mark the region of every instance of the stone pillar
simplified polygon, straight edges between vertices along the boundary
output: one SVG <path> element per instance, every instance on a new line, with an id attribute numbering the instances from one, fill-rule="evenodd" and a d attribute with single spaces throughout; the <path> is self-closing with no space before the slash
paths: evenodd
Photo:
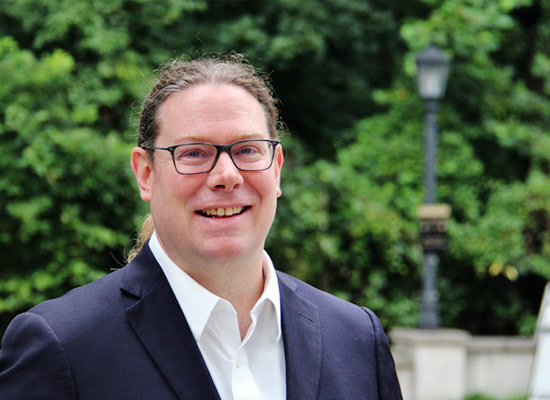
<path id="1" fill-rule="evenodd" d="M 467 362 L 467 347 L 471 336 L 467 331 L 444 329 L 431 329 L 427 330 L 407 329 L 395 329 L 390 332 L 390 337 L 396 361 L 397 370 L 405 400 L 461 400 L 466 396 Z M 402 364 L 398 359 L 407 360 Z"/>

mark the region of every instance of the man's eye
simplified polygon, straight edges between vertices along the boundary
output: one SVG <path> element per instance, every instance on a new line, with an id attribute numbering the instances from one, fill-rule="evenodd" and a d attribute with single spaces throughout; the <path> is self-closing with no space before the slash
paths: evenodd
<path id="1" fill-rule="evenodd" d="M 196 148 L 193 148 L 189 149 L 180 149 L 180 151 L 175 154 L 177 162 L 178 161 L 194 161 L 207 159 L 209 157 L 209 153 L 201 149 Z"/>
<path id="2" fill-rule="evenodd" d="M 238 153 L 241 154 L 251 154 L 257 151 L 256 150 L 256 149 L 249 147 L 245 147 L 247 148 L 242 148 L 238 150 Z"/>
<path id="3" fill-rule="evenodd" d="M 260 149 L 254 146 L 246 146 L 236 149 L 236 150 L 234 154 L 237 155 L 248 156 L 257 155 L 261 153 Z"/>
<path id="4" fill-rule="evenodd" d="M 193 151 L 189 151 L 182 154 L 182 157 L 194 158 L 199 157 L 202 155 L 200 151 L 194 150 Z"/>

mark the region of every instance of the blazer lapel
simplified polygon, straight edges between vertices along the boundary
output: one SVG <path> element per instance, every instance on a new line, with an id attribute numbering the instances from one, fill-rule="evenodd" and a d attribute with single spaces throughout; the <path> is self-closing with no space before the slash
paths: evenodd
<path id="1" fill-rule="evenodd" d="M 313 399 L 317 398 L 321 372 L 321 365 L 322 343 L 318 308 L 314 305 L 296 293 L 296 283 L 283 273 L 278 273 L 281 298 L 281 311 L 283 338 L 284 342 L 286 366 L 287 400 L 294 400 Z"/>
<path id="2" fill-rule="evenodd" d="M 136 299 L 135 303 L 125 310 L 129 322 L 152 359 L 166 379 L 168 383 L 180 399 L 195 399 L 216 400 L 220 399 L 214 384 L 191 331 L 168 282 L 146 244 L 135 260 L 124 269 L 124 278 L 121 289 Z"/>

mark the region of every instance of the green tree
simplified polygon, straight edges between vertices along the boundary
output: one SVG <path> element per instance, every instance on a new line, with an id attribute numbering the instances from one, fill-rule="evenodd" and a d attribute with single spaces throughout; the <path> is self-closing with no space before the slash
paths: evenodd
<path id="1" fill-rule="evenodd" d="M 403 34 L 412 49 L 431 38 L 452 52 L 455 66 L 448 97 L 454 115 L 445 121 L 449 127 L 460 131 L 475 150 L 476 158 L 483 164 L 483 175 L 478 177 L 481 188 L 478 208 L 469 213 L 458 212 L 450 229 L 451 241 L 447 269 L 443 271 L 442 299 L 448 310 L 447 321 L 479 332 L 532 332 L 544 285 L 549 278 L 550 199 L 547 188 L 550 181 L 550 134 L 548 127 L 550 112 L 550 93 L 547 89 L 547 79 L 543 79 L 550 41 L 547 20 L 550 10 L 546 1 L 503 1 L 498 2 L 444 1 L 427 22 L 413 23 L 403 27 Z M 453 193 L 442 189 L 444 199 L 460 210 Z M 478 301 L 465 304 L 472 297 Z"/>
<path id="2" fill-rule="evenodd" d="M 348 136 L 356 138 L 353 143 L 337 152 L 335 162 L 318 161 L 303 171 L 299 168 L 287 170 L 285 193 L 293 197 L 282 203 L 284 218 L 280 219 L 273 245 L 297 274 L 328 290 L 374 308 L 390 326 L 415 324 L 418 305 L 419 277 L 422 264 L 418 246 L 418 224 L 414 211 L 422 202 L 422 106 L 413 84 L 415 54 L 430 42 L 435 42 L 453 57 L 453 68 L 447 95 L 440 113 L 439 174 L 439 199 L 452 205 L 453 213 L 449 228 L 450 246 L 441 263 L 439 285 L 443 325 L 468 329 L 475 333 L 529 333 L 533 330 L 544 285 L 549 278 L 550 218 L 549 108 L 550 102 L 547 80 L 542 78 L 548 70 L 549 29 L 546 21 L 550 11 L 549 5 L 534 1 L 449 1 L 425 1 L 432 9 L 427 20 L 413 19 L 402 25 L 401 33 L 409 48 L 403 55 L 403 73 L 397 75 L 391 87 L 374 93 L 374 100 L 387 109 L 358 123 Z"/>
<path id="3" fill-rule="evenodd" d="M 376 309 L 388 327 L 416 324 L 422 260 L 415 209 L 422 201 L 422 106 L 414 87 L 414 54 L 433 41 L 453 56 L 453 68 L 440 116 L 439 198 L 452 205 L 449 250 L 442 260 L 439 280 L 444 324 L 482 332 L 530 332 L 549 271 L 550 251 L 549 151 L 550 85 L 550 3 L 539 0 L 304 1 L 282 0 L 259 2 L 146 0 L 5 0 L 0 8 L 0 122 L 0 146 L 4 150 L 0 183 L 0 311 L 4 324 L 13 313 L 93 279 L 124 263 L 124 252 L 147 207 L 140 201 L 128 164 L 138 103 L 147 90 L 153 68 L 173 57 L 211 51 L 241 51 L 271 76 L 281 102 L 282 115 L 292 135 L 285 139 L 287 158 L 283 175 L 283 195 L 268 247 L 277 265 L 333 293 Z"/>
<path id="4" fill-rule="evenodd" d="M 96 110 L 82 105 L 72 89 L 79 85 L 72 74 L 75 64 L 73 58 L 63 50 L 56 50 L 37 59 L 29 50 L 21 50 L 13 39 L 6 37 L 0 39 L 0 74 L 8 78 L 2 83 L 0 99 L 0 146 L 4 152 L 0 162 L 3 173 L 0 180 L 0 246 L 2 279 L 0 283 L 0 312 L 11 312 L 25 308 L 71 287 L 85 283 L 100 276 L 123 261 L 121 249 L 129 245 L 128 233 L 134 228 L 137 205 L 130 181 L 130 172 L 127 159 L 130 148 L 115 132 L 102 132 L 92 127 L 97 118 Z"/>
<path id="5" fill-rule="evenodd" d="M 133 126 L 137 104 L 147 90 L 152 69 L 173 57 L 205 51 L 241 51 L 273 76 L 282 101 L 284 114 L 296 137 L 308 142 L 307 154 L 331 154 L 332 140 L 341 126 L 352 124 L 353 120 L 374 105 L 369 95 L 370 89 L 389 81 L 392 50 L 400 44 L 394 17 L 399 8 L 383 2 L 364 2 L 357 4 L 339 0 L 332 0 L 319 4 L 279 0 L 272 2 L 145 1 L 141 0 L 89 1 L 5 0 L 0 9 L 0 70 L 5 78 L 0 81 L 0 142 L 4 152 L 2 177 L 0 181 L 0 310 L 3 325 L 17 312 L 95 278 L 124 263 L 124 254 L 146 208 L 139 199 L 129 170 L 128 159 L 133 140 Z M 370 58 L 385 59 L 386 66 L 364 62 Z"/>

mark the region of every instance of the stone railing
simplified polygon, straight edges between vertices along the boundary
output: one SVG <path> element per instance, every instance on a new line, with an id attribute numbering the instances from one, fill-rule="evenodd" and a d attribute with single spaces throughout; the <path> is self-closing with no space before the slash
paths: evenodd
<path id="1" fill-rule="evenodd" d="M 498 399 L 527 394 L 535 347 L 534 338 L 514 337 L 490 337 L 472 336 L 467 332 L 459 330 L 438 329 L 432 330 L 394 329 L 389 333 L 404 400 L 462 400 L 467 394 L 480 393 L 494 397 Z"/>

